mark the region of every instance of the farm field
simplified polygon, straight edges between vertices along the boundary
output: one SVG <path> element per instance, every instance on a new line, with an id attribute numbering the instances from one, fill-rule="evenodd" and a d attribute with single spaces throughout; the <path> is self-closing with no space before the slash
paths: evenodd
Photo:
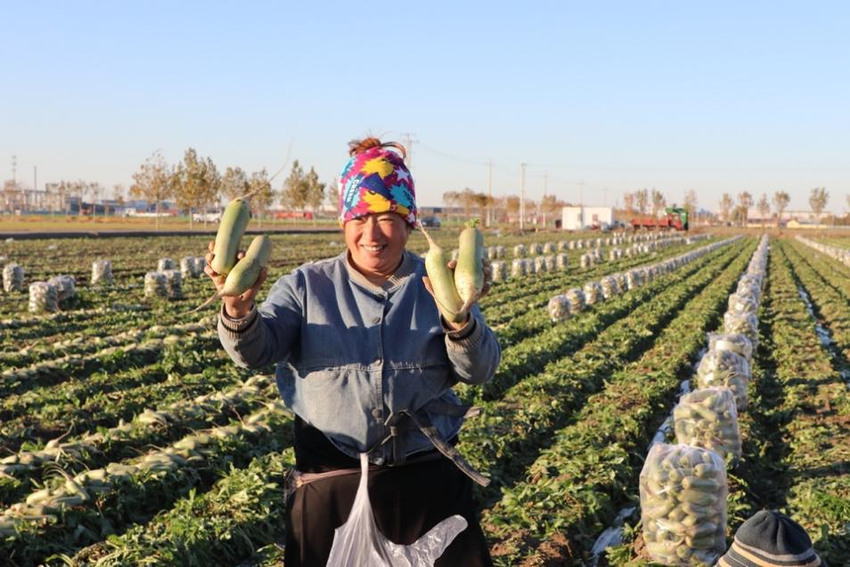
<path id="1" fill-rule="evenodd" d="M 743 455 L 729 470 L 727 538 L 751 515 L 762 508 L 783 509 L 808 529 L 819 554 L 832 565 L 850 565 L 850 267 L 794 238 L 770 239 L 767 249 L 754 237 L 673 240 L 627 256 L 609 253 L 633 244 L 609 242 L 611 235 L 485 235 L 486 245 L 504 247 L 503 261 L 510 265 L 522 243 L 531 257 L 566 253 L 568 267 L 496 281 L 480 306 L 503 346 L 502 363 L 493 380 L 482 387 L 456 386 L 460 398 L 483 408 L 483 414 L 465 423 L 457 449 L 493 482 L 477 492 L 483 525 L 496 565 L 650 565 L 640 521 L 639 476 L 650 445 L 706 350 L 706 333 L 722 330 L 729 298 L 761 249 L 765 260 L 747 409 L 739 415 Z M 54 313 L 30 314 L 27 288 L 0 296 L 0 565 L 282 565 L 284 477 L 294 464 L 291 414 L 280 403 L 271 367 L 253 373 L 235 367 L 221 348 L 215 330 L 215 306 L 190 314 L 213 290 L 206 277 L 182 279 L 182 298 L 147 298 L 144 277 L 162 259 L 204 255 L 208 236 L 93 239 L 53 239 L 0 242 L 0 265 L 20 264 L 27 284 L 61 274 L 75 277 L 77 293 Z M 274 235 L 269 277 L 272 281 L 304 263 L 343 252 L 342 234 Z M 547 308 L 551 297 L 616 274 L 622 276 L 618 292 L 553 323 Z M 113 285 L 89 286 L 92 263 L 103 258 L 112 261 Z M 601 533 L 619 525 L 622 537 L 601 550 L 595 545 Z M 438 243 L 450 250 L 457 244 L 456 231 L 433 231 Z M 588 247 L 601 249 L 602 261 L 581 267 Z M 418 232 L 407 247 L 418 254 L 428 247 Z M 821 243 L 850 249 L 850 239 L 816 238 Z M 673 443 L 673 433 L 662 428 L 660 436 Z"/>

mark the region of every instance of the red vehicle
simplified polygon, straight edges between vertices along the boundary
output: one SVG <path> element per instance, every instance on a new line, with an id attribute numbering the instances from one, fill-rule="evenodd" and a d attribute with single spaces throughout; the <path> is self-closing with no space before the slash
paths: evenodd
<path id="1" fill-rule="evenodd" d="M 272 215 L 274 219 L 299 219 L 312 220 L 314 215 L 313 216 L 313 212 L 305 211 L 274 211 Z"/>
<path id="2" fill-rule="evenodd" d="M 688 214 L 686 210 L 678 207 L 668 207 L 666 210 L 666 216 L 661 218 L 656 218 L 648 216 L 635 218 L 631 220 L 631 227 L 636 230 L 641 228 L 652 229 L 659 229 L 683 231 L 688 231 Z"/>

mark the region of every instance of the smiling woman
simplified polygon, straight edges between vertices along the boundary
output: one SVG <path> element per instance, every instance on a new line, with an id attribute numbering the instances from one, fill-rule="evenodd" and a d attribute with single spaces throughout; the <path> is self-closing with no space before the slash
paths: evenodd
<path id="1" fill-rule="evenodd" d="M 371 214 L 351 220 L 344 225 L 345 240 L 354 268 L 375 285 L 381 285 L 399 268 L 409 235 L 412 229 L 398 214 L 389 213 Z"/>
<path id="2" fill-rule="evenodd" d="M 350 158 L 340 176 L 339 220 L 345 237 L 346 251 L 337 257 L 306 264 L 276 281 L 260 308 L 252 302 L 263 281 L 239 297 L 225 298 L 219 321 L 219 338 L 235 364 L 253 369 L 277 362 L 276 380 L 284 401 L 294 414 L 295 470 L 289 479 L 286 506 L 285 564 L 289 567 L 327 565 L 336 530 L 348 520 L 360 478 L 360 454 L 368 454 L 370 498 L 377 527 L 388 540 L 407 547 L 450 516 L 461 515 L 469 526 L 453 539 L 435 565 L 487 566 L 492 564 L 474 506 L 472 480 L 486 485 L 487 479 L 472 469 L 454 448 L 467 411 L 451 387 L 458 382 L 480 385 L 492 378 L 500 360 L 501 349 L 476 304 L 458 321 L 446 322 L 426 286 L 424 259 L 404 249 L 417 220 L 414 182 L 405 164 L 403 146 L 370 138 L 350 145 Z M 351 564 L 365 564 L 367 559 L 354 557 Z"/>

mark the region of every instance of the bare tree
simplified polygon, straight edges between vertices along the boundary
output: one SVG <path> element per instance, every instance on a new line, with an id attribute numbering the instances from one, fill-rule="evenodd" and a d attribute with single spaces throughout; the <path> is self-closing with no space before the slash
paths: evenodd
<path id="1" fill-rule="evenodd" d="M 172 175 L 172 182 L 174 189 L 174 194 L 179 208 L 188 209 L 190 229 L 193 225 L 193 214 L 194 210 L 204 211 L 209 204 L 215 201 L 219 194 L 221 183 L 221 179 L 216 167 L 210 158 L 199 158 L 194 148 L 188 148 L 185 153 L 183 162 L 177 165 Z M 206 216 L 204 221 L 206 225 Z"/>
<path id="2" fill-rule="evenodd" d="M 635 208 L 635 194 L 627 191 L 624 195 L 624 209 L 627 214 L 630 215 L 634 212 Z"/>
<path id="3" fill-rule="evenodd" d="M 696 192 L 692 189 L 687 191 L 685 196 L 684 207 L 687 212 L 689 219 L 695 219 L 698 209 L 698 200 Z"/>
<path id="4" fill-rule="evenodd" d="M 816 187 L 811 190 L 809 201 L 812 210 L 816 216 L 818 224 L 820 224 L 820 217 L 829 199 L 829 194 L 825 187 Z"/>
<path id="5" fill-rule="evenodd" d="M 338 178 L 334 178 L 327 186 L 326 191 L 326 196 L 328 205 L 334 210 L 338 212 L 339 198 L 339 183 Z"/>
<path id="6" fill-rule="evenodd" d="M 638 210 L 641 216 L 645 215 L 649 201 L 649 191 L 645 188 L 635 192 L 635 199 L 637 204 Z"/>
<path id="7" fill-rule="evenodd" d="M 294 160 L 290 174 L 284 182 L 281 194 L 281 201 L 284 208 L 303 211 L 307 204 L 308 188 L 306 177 L 298 161 Z"/>
<path id="8" fill-rule="evenodd" d="M 171 169 L 158 150 L 140 166 L 140 170 L 133 174 L 133 183 L 130 188 L 130 193 L 136 197 L 155 202 L 156 219 L 155 224 L 157 231 L 159 227 L 159 217 L 160 203 L 173 195 L 173 185 L 171 181 Z"/>
<path id="9" fill-rule="evenodd" d="M 266 170 L 264 167 L 260 171 L 252 173 L 248 182 L 247 193 L 251 195 L 250 200 L 250 206 L 253 215 L 259 219 L 259 225 L 262 226 L 262 219 L 266 216 L 269 209 L 274 200 L 274 192 Z"/>
<path id="10" fill-rule="evenodd" d="M 450 190 L 443 193 L 442 195 L 442 199 L 447 208 L 451 208 L 457 206 L 461 201 L 461 195 L 459 192 Z M 448 210 L 446 216 L 449 217 Z"/>
<path id="11" fill-rule="evenodd" d="M 221 180 L 221 189 L 223 194 L 228 201 L 232 200 L 239 196 L 246 195 L 249 191 L 249 182 L 247 174 L 239 167 L 227 167 L 226 171 Z"/>
<path id="12" fill-rule="evenodd" d="M 62 179 L 56 186 L 59 202 L 62 208 L 62 213 L 67 215 L 70 211 L 69 210 L 69 201 L 68 196 L 69 190 L 68 183 Z"/>
<path id="13" fill-rule="evenodd" d="M 663 194 L 659 191 L 653 188 L 651 193 L 652 205 L 652 215 L 653 219 L 658 219 L 658 212 L 664 208 L 666 204 L 666 200 Z M 656 223 L 656 229 L 658 229 L 658 223 Z"/>
<path id="14" fill-rule="evenodd" d="M 316 225 L 318 210 L 325 197 L 325 192 L 326 184 L 320 183 L 317 173 L 312 166 L 306 177 L 307 189 L 307 196 L 306 200 L 313 212 L 313 224 Z"/>
<path id="15" fill-rule="evenodd" d="M 765 218 L 769 215 L 770 209 L 770 203 L 767 194 L 763 192 L 763 194 L 758 202 L 757 207 L 762 220 L 762 227 L 764 230 L 765 224 Z"/>
<path id="16" fill-rule="evenodd" d="M 84 208 L 83 206 L 86 183 L 81 180 L 70 182 L 69 186 L 71 195 L 76 197 L 78 201 L 78 216 L 82 216 L 84 213 Z"/>
<path id="17" fill-rule="evenodd" d="M 470 218 L 472 209 L 476 204 L 476 194 L 470 188 L 465 188 L 460 194 L 460 199 L 461 205 L 464 210 L 464 216 L 467 220 Z"/>
<path id="18" fill-rule="evenodd" d="M 563 207 L 565 206 L 565 202 L 561 200 L 555 195 L 548 194 L 542 198 L 540 206 L 544 216 L 543 220 L 544 228 L 546 225 L 546 220 L 547 214 L 557 218 L 558 213 L 562 211 Z"/>
<path id="19" fill-rule="evenodd" d="M 491 220 L 493 222 L 504 222 L 505 210 L 505 206 L 506 198 L 503 196 L 493 196 L 490 202 Z"/>
<path id="20" fill-rule="evenodd" d="M 473 197 L 473 201 L 477 206 L 479 210 L 479 215 L 483 220 L 486 215 L 487 208 L 490 204 L 492 199 L 485 193 L 481 192 L 476 192 Z"/>
<path id="21" fill-rule="evenodd" d="M 784 191 L 776 191 L 773 198 L 773 202 L 777 216 L 777 226 L 781 226 L 783 214 L 788 205 L 790 201 L 790 197 L 788 193 Z"/>
<path id="22" fill-rule="evenodd" d="M 89 196 L 91 201 L 92 209 L 92 217 L 97 217 L 97 211 L 96 207 L 98 201 L 102 200 L 103 188 L 97 181 L 93 183 L 87 183 L 84 190 Z"/>
<path id="23" fill-rule="evenodd" d="M 730 212 L 734 204 L 734 203 L 731 197 L 728 193 L 724 193 L 721 199 L 719 204 L 721 213 L 721 217 L 724 222 L 728 222 L 730 219 Z"/>
<path id="24" fill-rule="evenodd" d="M 505 207 L 506 211 L 509 216 L 513 216 L 518 219 L 518 217 L 520 210 L 521 201 L 519 196 L 513 195 L 509 195 L 505 197 Z"/>
<path id="25" fill-rule="evenodd" d="M 748 212 L 753 203 L 753 197 L 749 192 L 745 191 L 738 194 L 738 214 L 741 221 L 741 226 L 745 228 L 747 224 Z"/>
<path id="26" fill-rule="evenodd" d="M 119 207 L 123 207 L 126 202 L 125 192 L 125 188 L 123 184 L 113 184 L 113 197 Z"/>

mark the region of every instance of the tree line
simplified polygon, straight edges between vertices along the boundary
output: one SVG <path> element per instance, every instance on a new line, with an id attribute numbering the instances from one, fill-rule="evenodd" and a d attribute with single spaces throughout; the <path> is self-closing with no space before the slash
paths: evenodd
<path id="1" fill-rule="evenodd" d="M 653 218 L 657 217 L 659 212 L 666 209 L 668 203 L 665 195 L 660 191 L 654 188 L 650 189 L 644 188 L 639 190 L 624 194 L 624 208 L 627 213 L 632 214 L 638 214 L 642 216 L 650 213 Z M 687 210 L 689 216 L 693 216 L 697 213 L 698 201 L 695 190 L 688 190 L 685 194 L 683 208 Z M 673 206 L 677 206 L 674 202 Z"/>
<path id="2" fill-rule="evenodd" d="M 724 193 L 719 203 L 720 217 L 725 222 L 733 222 L 746 227 L 749 209 L 755 204 L 764 225 L 764 221 L 771 212 L 771 203 L 773 206 L 773 210 L 777 219 L 781 220 L 783 214 L 790 202 L 790 195 L 784 191 L 776 191 L 771 200 L 765 192 L 756 204 L 753 197 L 749 192 L 745 191 L 737 194 L 737 203 L 729 193 Z M 825 187 L 815 187 L 810 191 L 809 204 L 819 223 L 821 216 L 829 200 L 829 193 Z M 850 194 L 847 198 L 850 207 Z"/>
<path id="3" fill-rule="evenodd" d="M 156 152 L 144 162 L 134 174 L 130 190 L 131 195 L 155 204 L 157 227 L 161 202 L 173 199 L 180 210 L 188 210 L 190 226 L 193 222 L 193 212 L 217 208 L 224 197 L 228 201 L 240 196 L 250 195 L 250 205 L 254 216 L 261 219 L 266 215 L 277 198 L 283 208 L 304 211 L 308 208 L 316 212 L 326 197 L 335 201 L 336 195 L 330 185 L 320 182 L 318 175 L 312 166 L 307 174 L 297 160 L 294 161 L 290 172 L 279 190 L 273 189 L 272 180 L 265 168 L 249 174 L 239 167 L 227 167 L 224 173 L 220 173 L 211 158 L 201 158 L 193 147 L 185 151 L 183 160 L 173 166 L 168 164 L 160 152 Z"/>
<path id="4" fill-rule="evenodd" d="M 569 205 L 552 193 L 545 195 L 538 201 L 527 198 L 523 201 L 519 195 L 491 196 L 482 192 L 476 192 L 468 188 L 458 191 L 447 191 L 442 194 L 442 200 L 447 207 L 460 207 L 463 211 L 464 217 L 469 218 L 476 213 L 481 217 L 486 219 L 488 224 L 494 220 L 503 221 L 518 218 L 524 205 L 526 216 L 542 217 L 545 225 L 547 217 L 556 218 L 560 216 L 562 208 Z"/>

